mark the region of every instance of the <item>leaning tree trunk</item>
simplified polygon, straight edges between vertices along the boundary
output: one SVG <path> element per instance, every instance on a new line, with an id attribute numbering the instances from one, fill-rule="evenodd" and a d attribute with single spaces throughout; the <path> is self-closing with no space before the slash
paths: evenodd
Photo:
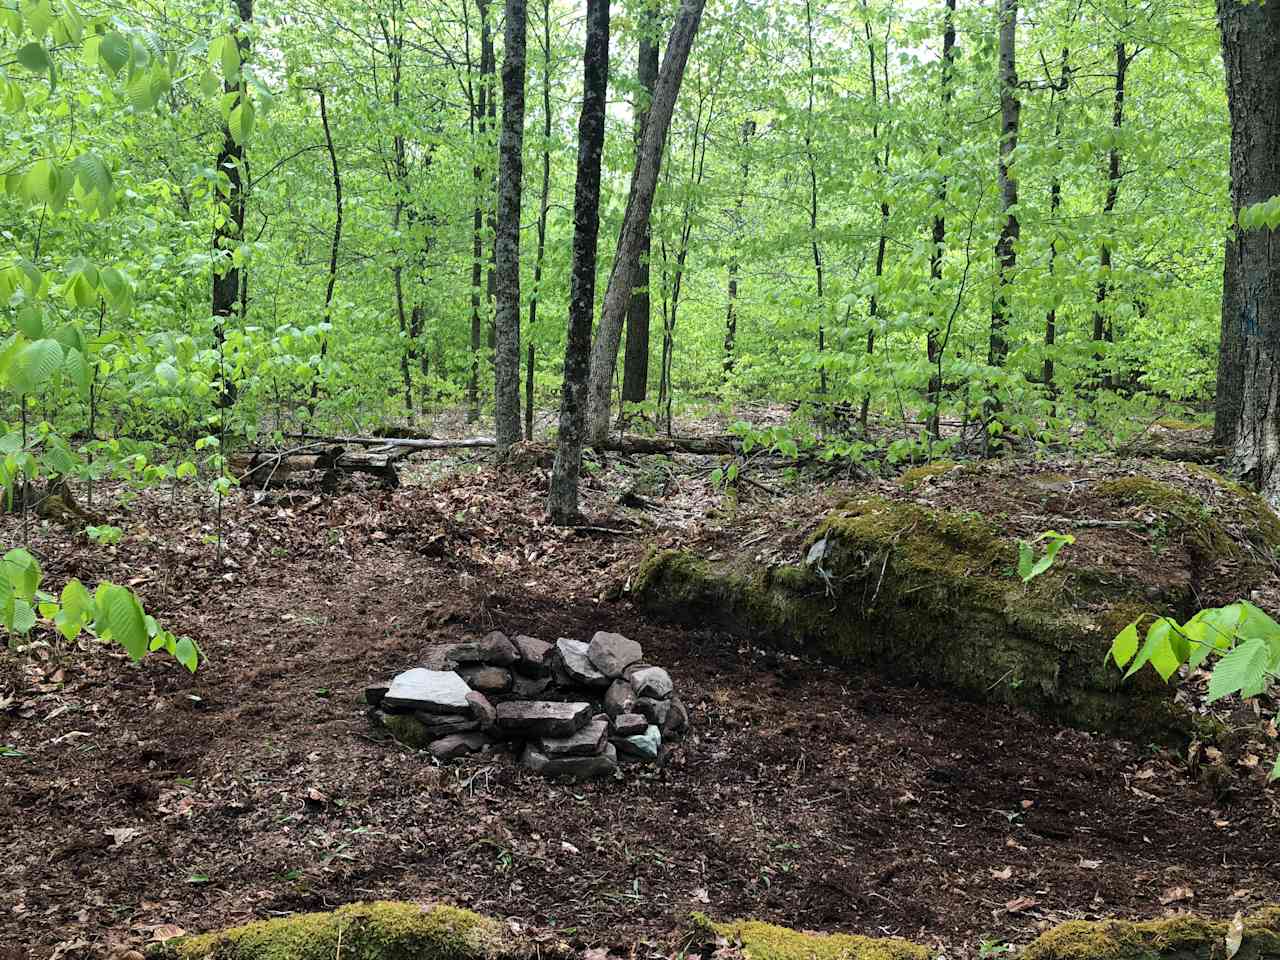
<path id="1" fill-rule="evenodd" d="M 1016 263 L 1016 245 L 1020 232 L 1020 225 L 1015 209 L 1018 199 L 1018 184 L 1009 171 L 1009 158 L 1016 149 L 1019 130 L 1020 102 L 1017 95 L 1016 42 L 1018 0 L 1001 0 L 999 35 L 999 77 L 1001 116 L 998 173 L 1002 225 L 995 251 L 997 262 L 997 289 L 992 308 L 989 343 L 989 364 L 994 367 L 1003 367 L 1008 352 L 1007 333 L 1007 291 Z"/>
<path id="2" fill-rule="evenodd" d="M 497 295 L 495 328 L 495 407 L 496 435 L 499 454 L 521 438 L 520 407 L 520 229 L 525 80 L 526 0 L 506 0 L 505 46 L 502 74 L 503 112 L 500 142 L 499 179 L 495 248 Z"/>
<path id="3" fill-rule="evenodd" d="M 1234 465 L 1274 506 L 1280 506 L 1280 229 L 1259 228 L 1246 230 L 1236 229 L 1227 253 L 1235 259 L 1226 272 L 1222 349 L 1228 365 L 1239 359 L 1239 398 L 1233 431 Z M 1232 203 L 1237 223 L 1242 209 L 1280 195 L 1280 39 L 1280 3 L 1242 3 L 1235 0 L 1219 0 L 1218 7 L 1231 122 L 1231 175 Z M 1231 399 L 1220 404 L 1219 417 L 1230 412 Z M 1226 385 L 1234 391 L 1234 372 Z"/>
<path id="4" fill-rule="evenodd" d="M 610 412 L 610 395 L 624 321 L 634 290 L 643 237 L 647 231 L 668 130 L 687 61 L 702 14 L 706 0 L 682 0 L 666 49 L 646 124 L 642 152 L 634 174 L 614 261 L 607 287 L 597 335 L 592 347 L 588 396 L 588 429 L 591 442 L 602 442 L 608 435 Z"/>
<path id="5" fill-rule="evenodd" d="M 635 287 L 627 313 L 625 349 L 621 398 L 625 402 L 641 403 L 646 399 L 650 345 L 651 298 L 649 293 L 650 275 L 651 234 L 650 225 L 646 222 L 641 240 Z M 635 120 L 636 159 L 638 164 L 643 147 L 644 131 L 659 72 L 659 49 L 656 36 L 657 16 L 655 5 L 650 2 L 645 5 L 641 20 L 641 34 L 639 44 L 637 81 L 643 92 L 637 106 Z"/>
<path id="6" fill-rule="evenodd" d="M 578 490 L 582 447 L 586 421 L 586 398 L 591 349 L 591 329 L 594 310 L 601 168 L 607 98 L 609 55 L 609 0 L 588 0 L 584 64 L 584 88 L 580 120 L 575 198 L 569 321 L 565 357 L 558 442 L 549 488 L 548 513 L 554 524 L 572 525 L 579 517 Z"/>

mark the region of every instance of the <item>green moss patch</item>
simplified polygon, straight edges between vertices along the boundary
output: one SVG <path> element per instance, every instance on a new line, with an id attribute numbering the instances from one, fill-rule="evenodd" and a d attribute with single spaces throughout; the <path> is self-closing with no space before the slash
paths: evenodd
<path id="1" fill-rule="evenodd" d="M 1226 939 L 1230 931 L 1230 923 L 1223 921 L 1211 921 L 1192 916 L 1179 916 L 1166 919 L 1140 922 L 1109 921 L 1095 922 L 1073 921 L 1062 924 L 1045 933 L 1022 951 L 1022 960 L 1156 960 L 1163 958 L 1182 960 L 1220 960 L 1226 956 Z M 1272 960 L 1280 957 L 1280 912 L 1273 908 L 1244 920 L 1244 932 L 1235 960 Z"/>
<path id="2" fill-rule="evenodd" d="M 740 946 L 747 960 L 928 960 L 934 953 L 922 946 L 900 938 L 872 938 L 858 935 L 805 933 L 754 920 L 717 923 L 700 917 L 696 920 L 702 928 Z"/>
<path id="3" fill-rule="evenodd" d="M 818 521 L 797 551 L 802 562 L 768 566 L 738 556 L 710 562 L 691 551 L 658 551 L 645 558 L 632 582 L 637 601 L 654 612 L 851 664 L 868 665 L 897 678 L 949 687 L 973 698 L 1026 707 L 1067 724 L 1171 742 L 1184 740 L 1193 730 L 1193 718 L 1173 702 L 1172 691 L 1153 676 L 1140 675 L 1127 683 L 1104 657 L 1112 637 L 1129 622 L 1146 613 L 1188 616 L 1216 595 L 1233 600 L 1268 577 L 1271 552 L 1280 541 L 1280 523 L 1273 532 L 1264 521 L 1276 519 L 1266 508 L 1222 483 L 1189 492 L 1161 478 L 1135 475 L 1074 483 L 1015 474 L 996 478 L 965 469 L 948 475 L 938 496 L 947 506 L 925 505 L 900 495 L 867 497 L 845 503 Z M 1049 525 L 1033 518 L 1084 510 L 1084 523 L 1063 527 L 1078 539 L 1048 572 L 1025 585 L 1016 575 L 1018 541 Z M 1031 515 L 1038 526 L 1023 530 L 992 514 L 993 500 L 1011 516 Z M 1207 478 L 1186 474 L 1190 486 Z"/>
<path id="4" fill-rule="evenodd" d="M 385 902 L 353 903 L 329 913 L 313 913 L 251 923 L 220 932 L 180 938 L 154 951 L 153 956 L 177 960 L 332 960 L 339 955 L 346 960 L 496 960 L 519 957 L 527 954 L 499 922 L 465 910 L 443 905 L 421 906 L 414 903 Z"/>

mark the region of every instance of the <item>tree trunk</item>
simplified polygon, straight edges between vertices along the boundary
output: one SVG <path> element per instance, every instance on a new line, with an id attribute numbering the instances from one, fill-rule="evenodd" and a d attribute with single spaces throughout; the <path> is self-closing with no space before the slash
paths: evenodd
<path id="1" fill-rule="evenodd" d="M 213 244 L 215 249 L 225 253 L 227 265 L 222 271 L 215 265 L 211 286 L 211 312 L 214 319 L 214 335 L 219 348 L 225 340 L 227 320 L 233 316 L 241 295 L 241 268 L 235 265 L 234 248 L 242 241 L 245 218 L 245 192 L 248 185 L 247 164 L 244 144 L 236 140 L 228 125 L 224 123 L 222 129 L 222 143 L 216 162 L 216 171 L 227 178 L 225 197 L 228 212 L 221 225 L 215 228 Z M 253 0 L 236 0 L 236 9 L 241 24 L 248 25 L 253 22 Z M 248 60 L 249 42 L 246 32 L 236 31 L 236 41 L 242 65 Z M 224 87 L 226 94 L 238 93 L 242 97 L 247 96 L 247 87 L 242 77 L 235 81 L 227 80 Z M 220 387 L 219 405 L 230 405 L 234 400 L 234 390 L 224 382 Z"/>
<path id="2" fill-rule="evenodd" d="M 940 407 L 943 388 L 942 366 L 942 345 L 936 312 L 927 335 L 927 357 L 931 370 L 927 388 L 926 401 L 929 412 L 926 430 L 932 438 L 940 438 Z M 930 285 L 935 301 L 942 281 L 946 236 L 945 207 L 948 191 L 948 179 L 943 175 L 938 189 L 937 198 L 939 209 L 933 220 L 930 259 Z M 956 0 L 945 0 L 945 6 L 940 86 L 944 125 L 949 121 L 949 105 L 952 99 L 951 74 L 954 63 L 956 38 L 955 23 Z M 942 148 L 939 144 L 938 157 L 942 157 Z"/>
<path id="3" fill-rule="evenodd" d="M 579 127 L 569 319 L 564 368 L 557 450 L 549 487 L 548 512 L 552 523 L 568 526 L 579 518 L 578 486 L 586 421 L 587 382 L 591 357 L 591 329 L 594 310 L 601 168 L 605 122 L 609 57 L 609 0 L 588 0 L 584 57 L 584 88 Z"/>
<path id="4" fill-rule="evenodd" d="M 635 287 L 627 313 L 625 350 L 621 399 L 625 402 L 641 403 L 647 398 L 651 304 L 649 289 L 650 279 L 651 229 L 647 220 L 640 241 Z M 636 161 L 638 166 L 643 145 L 645 125 L 655 90 L 659 68 L 659 49 L 657 39 L 657 12 L 653 3 L 647 2 L 641 18 L 641 34 L 639 44 L 637 81 L 642 91 L 635 114 Z"/>
<path id="5" fill-rule="evenodd" d="M 390 21 L 380 17 L 379 21 L 386 47 L 391 83 L 393 114 L 398 118 L 402 101 L 403 27 L 403 4 L 397 0 L 392 5 L 392 13 Z M 392 269 L 393 288 L 398 326 L 405 345 L 400 361 L 406 416 L 411 417 L 414 409 L 410 363 L 411 342 L 406 314 L 403 278 L 402 250 L 397 248 Z M 407 142 L 398 125 L 392 139 L 391 177 L 394 194 L 392 221 L 392 234 L 398 237 L 408 204 L 409 187 Z"/>
<path id="6" fill-rule="evenodd" d="M 1051 399 L 1056 395 L 1053 351 L 1056 341 L 1057 323 L 1056 306 L 1051 306 L 1046 314 L 1044 339 L 1045 353 L 1043 362 L 1042 379 L 1048 395 Z M 1047 269 L 1050 276 L 1054 274 L 1056 261 L 1057 227 L 1055 219 L 1061 206 L 1062 185 L 1059 172 L 1055 167 L 1050 184 L 1050 229 L 1055 233 L 1049 245 Z M 1069 60 L 1070 50 L 1064 47 L 1062 54 L 1060 79 L 1053 87 L 1053 95 L 1065 95 L 1070 83 L 1071 71 Z M 1054 144 L 1060 146 L 1063 107 L 1059 106 L 1054 112 Z"/>
<path id="7" fill-rule="evenodd" d="M 337 263 L 343 223 L 343 205 L 342 186 L 337 156 L 329 123 L 325 93 L 321 86 L 314 89 L 318 96 L 320 113 L 327 151 L 330 160 L 335 202 L 335 224 L 331 243 L 328 273 L 324 302 L 323 322 L 331 324 L 331 309 L 337 274 Z M 320 371 L 318 369 L 311 385 L 309 412 L 313 417 L 318 396 Z M 322 363 L 327 353 L 328 334 L 321 333 L 320 359 Z"/>
<path id="8" fill-rule="evenodd" d="M 588 405 L 589 436 L 592 441 L 603 440 L 608 434 L 610 416 L 610 395 L 623 324 L 635 285 L 643 236 L 647 230 L 668 130 L 687 61 L 706 0 L 682 0 L 666 49 L 646 123 L 642 152 L 635 171 L 615 257 L 607 287 L 597 335 L 592 348 Z"/>
<path id="9" fill-rule="evenodd" d="M 492 153 L 487 153 L 485 166 L 489 181 L 486 191 L 485 202 L 487 234 L 490 243 L 486 279 L 488 330 L 487 335 L 487 345 L 491 352 L 496 348 L 496 301 L 497 297 L 496 256 L 496 180 L 493 169 L 488 166 Z M 497 128 L 497 101 L 496 58 L 492 26 L 489 15 L 489 0 L 477 0 L 481 15 L 481 42 L 482 46 L 481 75 L 487 91 L 486 110 L 486 129 L 491 137 Z M 493 148 L 487 140 L 485 146 L 487 152 Z"/>
<path id="10" fill-rule="evenodd" d="M 1280 507 L 1280 229 L 1236 229 L 1230 249 L 1234 260 L 1226 275 L 1228 288 L 1224 293 L 1224 329 L 1235 326 L 1239 332 L 1222 339 L 1227 364 L 1240 357 L 1239 404 L 1233 436 L 1233 467 L 1274 506 Z M 1232 204 L 1237 223 L 1241 209 L 1280 195 L 1280 74 L 1280 5 L 1219 0 L 1218 5 L 1231 123 L 1231 176 Z"/>
<path id="11" fill-rule="evenodd" d="M 723 364 L 724 382 L 732 375 L 735 362 L 735 347 L 738 321 L 737 306 L 740 260 L 739 247 L 742 241 L 744 230 L 743 210 L 749 177 L 749 146 L 751 138 L 755 134 L 756 124 L 753 119 L 744 120 L 741 127 L 741 173 L 738 193 L 735 202 L 732 223 L 734 245 L 728 265 L 728 281 L 726 327 Z"/>
<path id="12" fill-rule="evenodd" d="M 999 75 L 1001 118 L 998 169 L 998 180 L 1002 217 L 1001 229 L 995 250 L 997 262 L 997 290 L 993 303 L 990 329 L 988 362 L 993 367 L 1003 367 L 1008 352 L 1007 331 L 1007 291 L 1016 263 L 1016 245 L 1020 232 L 1020 225 L 1016 212 L 1011 212 L 1018 202 L 1017 182 L 1009 173 L 1008 160 L 1016 148 L 1019 130 L 1020 102 L 1017 95 L 1016 44 L 1018 0 L 1000 0 L 999 51 Z"/>
<path id="13" fill-rule="evenodd" d="M 882 198 L 887 196 L 891 153 L 888 139 L 880 148 L 880 126 L 879 121 L 880 99 L 876 71 L 876 53 L 867 0 L 863 0 L 865 35 L 868 44 L 870 86 L 874 112 L 872 139 L 877 149 L 873 156 L 876 169 L 881 178 L 880 189 Z M 874 353 L 876 328 L 880 314 L 878 292 L 880 280 L 883 276 L 888 238 L 887 233 L 891 209 L 886 199 L 880 201 L 880 226 L 875 263 L 874 286 L 869 301 L 869 321 L 866 343 L 868 359 Z M 889 77 L 889 40 L 886 34 L 884 54 L 882 61 L 884 98 L 886 113 L 891 104 L 891 91 Z M 870 397 L 869 391 L 863 394 L 859 416 L 860 429 L 863 435 L 867 434 Z"/>
<path id="14" fill-rule="evenodd" d="M 823 262 L 817 234 L 819 205 L 818 187 L 813 149 L 813 134 L 816 79 L 814 49 L 814 29 L 812 11 L 812 0 L 806 0 L 805 6 L 808 73 L 808 91 L 804 142 L 809 184 L 809 227 L 811 252 L 815 274 L 817 317 L 817 347 L 820 355 L 825 351 L 825 330 L 824 326 L 825 300 Z M 819 392 L 824 395 L 828 388 L 826 367 L 819 357 Z"/>
<path id="15" fill-rule="evenodd" d="M 521 439 L 520 406 L 520 223 L 523 168 L 522 161 L 525 96 L 526 0 L 506 0 L 505 11 L 504 59 L 502 72 L 503 112 L 500 146 L 498 199 L 495 244 L 497 283 L 495 364 L 495 431 L 500 453 Z"/>
<path id="16" fill-rule="evenodd" d="M 533 440 L 533 420 L 535 365 L 535 353 L 533 334 L 540 297 L 549 205 L 550 173 L 551 166 L 550 145 L 552 130 L 551 95 L 551 42 L 550 27 L 551 9 L 550 0 L 543 0 L 543 79 L 542 94 L 543 112 L 542 177 L 533 283 L 534 288 L 530 298 L 528 330 L 528 349 L 526 375 L 525 424 L 525 440 Z"/>
<path id="17" fill-rule="evenodd" d="M 1113 325 L 1106 319 L 1103 308 L 1108 296 L 1113 244 L 1110 235 L 1110 219 L 1116 205 L 1120 175 L 1120 151 L 1114 136 L 1108 157 L 1108 186 L 1103 209 L 1103 239 L 1100 251 L 1100 276 L 1095 295 L 1096 308 L 1093 317 L 1093 339 L 1096 343 L 1114 341 Z M 1132 60 L 1123 41 L 1115 44 L 1115 68 L 1112 125 L 1113 133 L 1118 133 L 1122 126 L 1127 68 Z M 1101 379 L 1104 387 L 1109 388 L 1113 385 L 1113 376 L 1107 372 Z M 1100 349 L 1094 356 L 1101 363 L 1105 359 Z"/>
<path id="18" fill-rule="evenodd" d="M 1220 327 L 1220 342 L 1215 397 L 1214 444 L 1233 447 L 1237 437 L 1243 401 L 1244 355 L 1244 341 L 1240 284 L 1237 274 L 1240 260 L 1234 229 L 1224 244 L 1223 293 Z"/>
<path id="19" fill-rule="evenodd" d="M 468 383 L 468 421 L 473 422 L 480 418 L 479 383 L 483 328 L 481 285 L 484 271 L 484 237 L 486 184 L 484 159 L 489 111 L 488 100 L 491 93 L 487 76 L 488 60 L 491 50 L 488 21 L 488 0 L 477 0 L 481 18 L 481 51 L 477 82 L 471 71 L 470 48 L 468 39 L 468 62 L 467 91 L 470 105 L 469 128 L 473 153 L 472 177 L 474 194 L 472 216 L 472 250 L 470 284 L 471 327 L 470 334 L 470 367 Z"/>

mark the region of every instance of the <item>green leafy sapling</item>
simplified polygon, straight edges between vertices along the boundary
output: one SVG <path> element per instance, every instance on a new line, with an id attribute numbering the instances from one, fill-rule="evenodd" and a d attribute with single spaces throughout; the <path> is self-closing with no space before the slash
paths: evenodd
<path id="1" fill-rule="evenodd" d="M 1114 638 L 1108 654 L 1119 668 L 1126 669 L 1126 679 L 1148 664 L 1167 682 L 1184 666 L 1195 670 L 1211 657 L 1215 657 L 1208 688 L 1208 703 L 1236 693 L 1246 699 L 1257 697 L 1271 688 L 1280 677 L 1280 625 L 1261 609 L 1245 600 L 1222 607 L 1203 609 L 1181 625 L 1167 617 L 1153 618 L 1140 644 L 1140 628 L 1147 616 L 1133 621 Z M 1280 760 L 1279 756 L 1270 772 L 1270 780 L 1280 779 Z"/>
<path id="2" fill-rule="evenodd" d="M 1052 530 L 1048 530 L 1029 541 L 1019 540 L 1018 573 L 1025 584 L 1046 572 L 1052 566 L 1060 551 L 1066 546 L 1075 543 L 1074 535 L 1062 534 Z M 1045 543 L 1045 553 L 1037 558 L 1035 555 L 1034 544 Z"/>
<path id="3" fill-rule="evenodd" d="M 154 618 L 145 612 L 136 594 L 124 587 L 103 581 L 92 594 L 78 579 L 69 580 L 57 597 L 40 589 L 43 573 L 36 558 L 23 548 L 9 550 L 0 560 L 0 624 L 7 632 L 11 649 L 41 621 L 50 625 L 70 643 L 86 630 L 102 640 L 118 642 L 134 661 L 140 661 L 147 653 L 163 650 L 194 674 L 199 664 L 201 652 L 195 641 L 188 637 L 179 637 L 160 627 Z"/>

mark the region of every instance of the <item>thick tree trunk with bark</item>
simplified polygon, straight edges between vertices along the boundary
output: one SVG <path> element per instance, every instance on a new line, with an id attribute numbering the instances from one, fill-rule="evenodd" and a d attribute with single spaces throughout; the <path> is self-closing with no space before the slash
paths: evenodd
<path id="1" fill-rule="evenodd" d="M 598 332 L 592 349 L 588 403 L 589 438 L 594 442 L 607 438 L 610 416 L 610 395 L 624 321 L 635 285 L 642 241 L 648 226 L 668 130 L 687 61 L 702 16 L 705 0 L 682 0 L 666 49 L 646 124 L 641 156 L 634 175 L 613 266 L 606 291 Z"/>
<path id="2" fill-rule="evenodd" d="M 1235 430 L 1221 430 L 1232 437 L 1235 469 L 1275 506 L 1280 506 L 1280 230 L 1236 230 L 1228 251 L 1234 261 L 1226 271 L 1222 347 L 1225 365 L 1240 365 L 1227 379 L 1228 390 L 1234 391 L 1238 381 L 1239 401 L 1230 396 L 1220 401 L 1219 416 L 1234 414 Z M 1218 6 L 1231 121 L 1231 178 L 1233 211 L 1238 215 L 1240 210 L 1280 194 L 1280 4 L 1219 0 Z"/>
<path id="3" fill-rule="evenodd" d="M 641 240 L 635 286 L 627 313 L 625 350 L 621 399 L 626 402 L 642 402 L 646 399 L 650 345 L 651 298 L 649 293 L 650 275 L 651 233 L 650 223 L 646 222 Z M 635 117 L 636 162 L 638 166 L 643 145 L 644 131 L 659 72 L 659 50 L 656 33 L 657 13 L 653 3 L 647 3 L 642 17 L 639 47 L 637 80 L 642 92 Z"/>
<path id="4" fill-rule="evenodd" d="M 499 179 L 495 249 L 497 284 L 495 364 L 495 430 L 500 452 L 521 439 L 520 404 L 520 225 L 523 168 L 522 161 L 525 91 L 526 0 L 506 0 L 504 61 L 502 71 L 503 111 L 499 164 Z"/>
<path id="5" fill-rule="evenodd" d="M 586 423 L 586 398 L 591 350 L 591 330 L 594 311 L 601 166 L 604 137 L 609 59 L 609 0 L 588 0 L 584 57 L 584 87 L 579 129 L 569 316 L 557 450 L 550 481 L 548 511 L 552 523 L 569 526 L 579 518 L 578 491 L 582 448 Z"/>
<path id="6" fill-rule="evenodd" d="M 1008 350 L 1006 335 L 1007 323 L 1007 287 L 1011 282 L 1016 263 L 1016 243 L 1020 234 L 1020 223 L 1013 209 L 1018 201 L 1018 184 L 1009 172 L 1009 159 L 1017 145 L 1021 104 L 1018 98 L 1016 63 L 1016 40 L 1018 13 L 1018 0 L 1000 0 L 999 53 L 999 77 L 1001 114 L 998 171 L 1002 226 L 995 250 L 997 262 L 997 289 L 993 304 L 990 329 L 988 363 L 994 367 L 1003 367 Z"/>
<path id="7" fill-rule="evenodd" d="M 942 347 L 939 317 L 936 313 L 927 335 L 927 359 L 931 369 L 927 388 L 926 401 L 929 412 L 927 426 L 928 433 L 935 438 L 940 437 L 940 408 L 943 385 L 941 366 L 942 360 Z M 937 196 L 939 208 L 932 225 L 930 261 L 930 285 L 935 299 L 941 286 L 946 237 L 945 205 L 947 200 L 948 184 L 947 178 L 943 176 L 939 185 Z M 947 118 L 952 97 L 951 74 L 954 63 L 956 38 L 955 23 L 956 0 L 945 0 L 940 87 L 944 122 Z M 941 159 L 942 149 L 940 144 L 938 154 Z"/>

